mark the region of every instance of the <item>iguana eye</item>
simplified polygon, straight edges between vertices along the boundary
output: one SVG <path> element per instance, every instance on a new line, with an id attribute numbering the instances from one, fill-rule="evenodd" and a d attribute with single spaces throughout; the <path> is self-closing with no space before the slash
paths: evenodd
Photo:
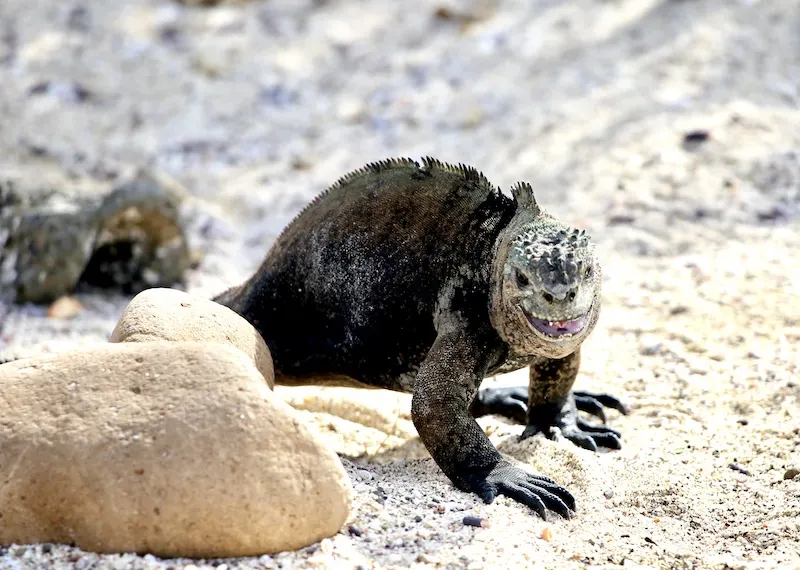
<path id="1" fill-rule="evenodd" d="M 530 282 L 527 276 L 519 270 L 515 268 L 515 277 L 516 283 L 519 288 L 524 288 L 528 286 Z"/>

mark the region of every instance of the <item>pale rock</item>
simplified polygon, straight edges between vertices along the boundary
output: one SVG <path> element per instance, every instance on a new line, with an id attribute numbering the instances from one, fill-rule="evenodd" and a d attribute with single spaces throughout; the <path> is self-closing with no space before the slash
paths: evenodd
<path id="1" fill-rule="evenodd" d="M 110 338 L 109 342 L 195 341 L 226 344 L 235 347 L 250 357 L 270 388 L 274 388 L 274 375 L 273 362 L 268 348 L 263 339 L 250 323 L 230 309 L 213 301 L 194 297 L 182 291 L 164 288 L 154 288 L 146 290 L 134 297 L 125 309 Z"/>
<path id="2" fill-rule="evenodd" d="M 248 357 L 233 347 L 216 344 L 188 342 L 108 344 L 59 355 L 20 360 L 0 366 L 0 514 L 0 544 L 71 543 L 89 551 L 151 553 L 161 557 L 214 558 L 248 556 L 297 549 L 337 533 L 347 519 L 351 493 L 349 481 L 338 457 L 315 438 L 290 408 L 268 389 Z"/>
<path id="3" fill-rule="evenodd" d="M 70 296 L 62 296 L 48 307 L 47 316 L 54 319 L 71 319 L 77 316 L 83 309 L 83 305 L 76 299 Z"/>

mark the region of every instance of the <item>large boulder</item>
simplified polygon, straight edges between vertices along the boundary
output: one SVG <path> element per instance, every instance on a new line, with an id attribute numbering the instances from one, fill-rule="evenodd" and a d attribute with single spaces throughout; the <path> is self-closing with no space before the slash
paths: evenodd
<path id="1" fill-rule="evenodd" d="M 296 549 L 337 533 L 349 514 L 350 484 L 338 457 L 323 445 L 297 420 L 293 410 L 274 395 L 246 355 L 219 343 L 114 343 L 59 355 L 22 360 L 0 366 L 0 544 L 50 542 L 71 543 L 90 551 L 151 553 L 163 557 L 236 557 Z"/>
<path id="2" fill-rule="evenodd" d="M 192 341 L 215 342 L 231 345 L 248 355 L 262 374 L 270 388 L 274 387 L 274 375 L 273 362 L 268 348 L 261 336 L 250 323 L 230 309 L 213 301 L 193 297 L 186 293 L 174 289 L 159 288 L 146 290 L 134 297 L 124 311 L 110 338 L 110 342 Z"/>

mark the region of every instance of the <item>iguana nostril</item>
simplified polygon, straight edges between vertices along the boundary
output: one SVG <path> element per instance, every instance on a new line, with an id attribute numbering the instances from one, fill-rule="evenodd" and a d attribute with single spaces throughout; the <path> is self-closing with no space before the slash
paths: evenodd
<path id="1" fill-rule="evenodd" d="M 570 291 L 568 295 L 568 299 L 569 301 L 573 301 L 574 300 L 576 296 L 576 292 L 574 291 Z"/>
<path id="2" fill-rule="evenodd" d="M 553 302 L 554 298 L 551 293 L 544 292 L 543 294 L 543 298 L 544 298 L 546 302 L 551 303 Z"/>

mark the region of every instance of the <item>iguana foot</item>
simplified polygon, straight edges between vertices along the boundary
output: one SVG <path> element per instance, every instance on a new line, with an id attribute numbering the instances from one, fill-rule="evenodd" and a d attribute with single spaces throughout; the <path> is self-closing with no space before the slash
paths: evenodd
<path id="1" fill-rule="evenodd" d="M 520 437 L 521 441 L 542 432 L 546 437 L 552 439 L 554 434 L 551 428 L 557 427 L 564 437 L 580 447 L 594 451 L 601 447 L 616 449 L 621 449 L 620 433 L 610 427 L 591 425 L 578 414 L 577 400 L 571 394 L 559 404 L 550 403 L 532 407 L 529 412 L 528 424 Z"/>
<path id="2" fill-rule="evenodd" d="M 471 407 L 471 411 L 474 417 L 479 417 L 490 414 L 503 416 L 521 423 L 527 423 L 528 386 L 515 386 L 513 387 L 497 387 L 480 390 Z M 576 409 L 591 414 L 605 423 L 607 421 L 604 409 L 605 407 L 617 410 L 624 415 L 629 414 L 629 409 L 616 397 L 606 394 L 596 394 L 585 392 L 573 392 Z"/>
<path id="3" fill-rule="evenodd" d="M 470 490 L 480 496 L 484 502 L 489 503 L 493 502 L 497 495 L 505 495 L 531 508 L 543 519 L 547 520 L 546 510 L 552 511 L 567 519 L 573 516 L 575 508 L 575 500 L 571 493 L 548 477 L 542 475 L 531 473 L 513 465 L 506 460 L 502 460 L 488 474 L 472 475 L 463 478 Z"/>
<path id="4" fill-rule="evenodd" d="M 513 420 L 524 425 L 527 421 L 528 386 L 515 386 L 513 387 L 498 387 L 482 389 L 478 393 L 470 408 L 473 417 L 479 417 L 487 415 L 499 415 Z"/>

